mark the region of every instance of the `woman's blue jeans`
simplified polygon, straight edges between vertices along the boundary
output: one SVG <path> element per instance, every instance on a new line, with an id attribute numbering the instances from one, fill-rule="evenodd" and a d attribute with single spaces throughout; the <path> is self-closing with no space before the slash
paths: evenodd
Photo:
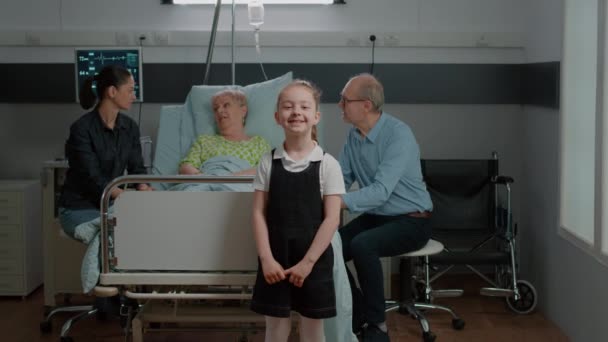
<path id="1" fill-rule="evenodd" d="M 59 219 L 63 230 L 69 237 L 75 238 L 74 234 L 77 226 L 81 224 L 92 220 L 96 218 L 100 217 L 100 209 L 91 209 L 87 208 L 83 209 L 72 209 L 60 207 L 58 211 L 59 213 Z"/>

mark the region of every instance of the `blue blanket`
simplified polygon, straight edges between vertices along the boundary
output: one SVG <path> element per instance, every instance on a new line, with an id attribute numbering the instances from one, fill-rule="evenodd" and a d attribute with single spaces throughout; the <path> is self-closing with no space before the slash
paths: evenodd
<path id="1" fill-rule="evenodd" d="M 100 258 L 99 254 L 100 250 L 100 239 L 99 234 L 101 219 L 97 218 L 91 221 L 83 223 L 77 226 L 75 230 L 75 238 L 88 245 L 81 266 L 81 281 L 84 293 L 90 292 L 96 285 L 98 281 L 100 273 Z"/>
<path id="2" fill-rule="evenodd" d="M 221 176 L 228 176 L 234 173 L 252 168 L 248 161 L 232 156 L 217 156 L 206 160 L 201 167 L 200 170 L 204 175 Z M 169 189 L 173 191 L 224 191 L 247 192 L 252 192 L 253 190 L 252 184 L 238 183 L 190 183 L 186 184 L 177 184 Z"/>

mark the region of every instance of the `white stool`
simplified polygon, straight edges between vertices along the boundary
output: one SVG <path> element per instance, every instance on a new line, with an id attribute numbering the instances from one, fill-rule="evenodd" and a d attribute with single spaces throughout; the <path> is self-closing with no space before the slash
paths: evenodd
<path id="1" fill-rule="evenodd" d="M 398 310 L 401 314 L 409 314 L 419 321 L 423 332 L 423 342 L 433 342 L 436 337 L 430 330 L 428 322 L 418 309 L 433 309 L 445 311 L 452 315 L 452 327 L 458 331 L 464 328 L 465 322 L 460 318 L 449 308 L 431 303 L 433 297 L 432 295 L 433 291 L 430 285 L 430 275 L 429 256 L 443 252 L 444 246 L 440 242 L 430 239 L 424 247 L 418 250 L 396 256 L 400 258 L 400 275 L 401 289 L 405 286 L 410 286 L 411 279 L 404 279 L 409 273 L 409 258 L 416 257 L 420 257 L 424 259 L 424 302 L 410 302 L 408 298 L 404 298 L 405 294 L 401 293 L 401 302 L 391 301 L 386 302 L 387 305 L 386 312 Z"/>

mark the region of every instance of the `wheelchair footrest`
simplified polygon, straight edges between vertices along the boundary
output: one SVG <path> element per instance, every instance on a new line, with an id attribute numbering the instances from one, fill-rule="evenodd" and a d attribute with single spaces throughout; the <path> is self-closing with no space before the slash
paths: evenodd
<path id="1" fill-rule="evenodd" d="M 455 297 L 459 297 L 463 295 L 464 291 L 465 290 L 459 289 L 444 289 L 442 290 L 433 290 L 432 289 L 431 294 L 433 298 L 440 298 Z"/>
<path id="2" fill-rule="evenodd" d="M 443 252 L 436 255 L 430 256 L 430 263 L 433 264 L 449 265 L 456 264 L 483 265 L 508 264 L 510 261 L 508 253 L 498 252 Z"/>
<path id="3" fill-rule="evenodd" d="M 514 291 L 510 289 L 498 288 L 489 288 L 485 287 L 487 288 L 481 288 L 480 290 L 480 294 L 485 296 L 498 297 L 511 297 L 514 295 Z"/>

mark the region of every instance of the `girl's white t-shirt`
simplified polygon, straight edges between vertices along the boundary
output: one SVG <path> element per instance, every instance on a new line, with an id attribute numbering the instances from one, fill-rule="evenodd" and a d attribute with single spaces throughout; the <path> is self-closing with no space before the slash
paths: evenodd
<path id="1" fill-rule="evenodd" d="M 345 188 L 341 169 L 337 160 L 328 153 L 324 153 L 322 149 L 317 145 L 306 158 L 296 161 L 289 157 L 282 145 L 275 150 L 274 159 L 281 159 L 283 167 L 290 172 L 300 172 L 304 170 L 309 166 L 310 162 L 321 161 L 320 170 L 320 188 L 321 196 L 328 195 L 341 195 L 345 193 Z M 269 191 L 270 176 L 272 163 L 272 151 L 262 156 L 259 162 L 253 184 L 254 189 L 267 192 Z"/>

